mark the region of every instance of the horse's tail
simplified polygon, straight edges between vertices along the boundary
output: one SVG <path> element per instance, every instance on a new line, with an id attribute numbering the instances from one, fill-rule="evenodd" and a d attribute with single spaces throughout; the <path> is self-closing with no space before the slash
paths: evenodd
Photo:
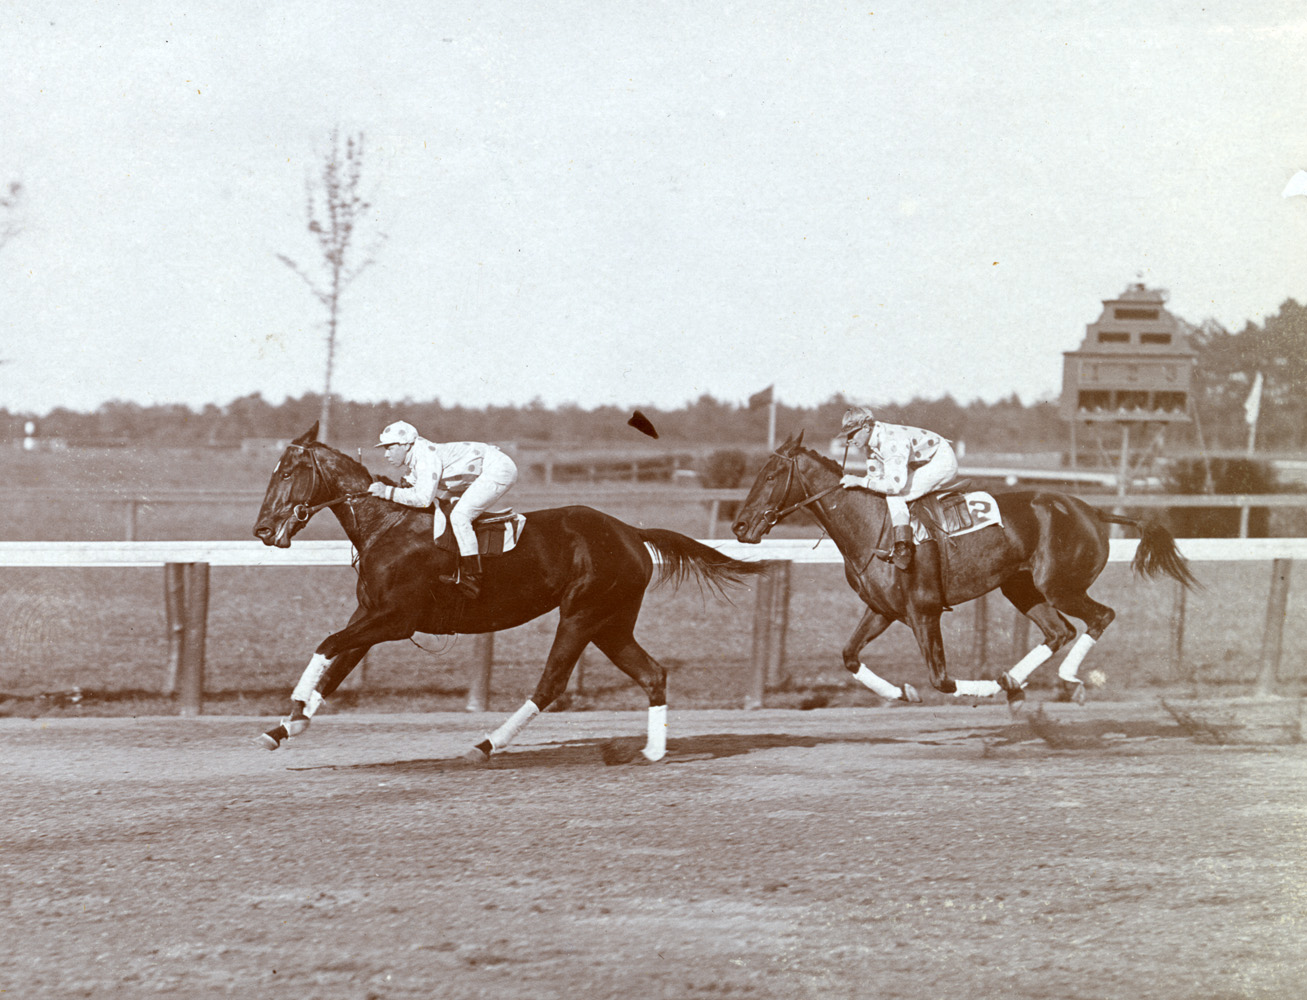
<path id="1" fill-rule="evenodd" d="M 1176 580 L 1188 590 L 1202 589 L 1202 585 L 1190 571 L 1188 562 L 1179 551 L 1171 534 L 1166 528 L 1155 522 L 1137 520 L 1096 510 L 1097 518 L 1107 523 L 1134 526 L 1140 533 L 1140 539 L 1132 564 L 1134 572 L 1152 579 L 1162 573 Z"/>
<path id="2" fill-rule="evenodd" d="M 639 529 L 639 537 L 660 557 L 659 578 L 658 583 L 669 582 L 676 588 L 691 575 L 721 595 L 725 595 L 725 586 L 743 583 L 745 577 L 761 573 L 765 569 L 763 562 L 748 562 L 732 558 L 707 545 L 680 533 L 665 529 Z"/>

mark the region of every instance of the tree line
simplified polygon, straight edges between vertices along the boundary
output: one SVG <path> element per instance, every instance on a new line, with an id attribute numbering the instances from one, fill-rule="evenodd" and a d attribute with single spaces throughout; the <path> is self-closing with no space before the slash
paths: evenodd
<path id="1" fill-rule="evenodd" d="M 1256 438 L 1258 450 L 1307 451 L 1307 308 L 1290 299 L 1263 322 L 1234 333 L 1211 321 L 1190 331 L 1190 341 L 1199 353 L 1194 384 L 1194 421 L 1167 437 L 1171 446 L 1226 450 L 1243 449 L 1249 436 L 1245 408 L 1256 373 L 1264 376 Z M 235 447 L 248 438 L 285 438 L 299 435 L 321 417 L 323 396 L 313 392 L 275 404 L 256 392 L 221 406 L 210 404 L 198 409 L 178 404 L 145 406 L 129 401 L 110 401 L 87 413 L 59 407 L 43 415 L 0 410 L 0 435 L 11 441 L 22 439 L 27 421 L 36 422 L 39 436 L 80 444 L 145 443 L 176 446 Z M 360 402 L 337 399 L 333 404 L 330 441 L 347 447 L 372 441 L 385 423 L 404 418 L 435 439 L 473 439 L 559 447 L 587 447 L 649 442 L 626 424 L 632 410 L 614 406 L 546 406 L 538 399 L 524 405 L 477 408 L 443 404 L 440 400 Z M 1015 394 L 999 401 L 963 403 L 948 395 L 874 407 L 881 419 L 927 427 L 980 452 L 1063 452 L 1069 447 L 1069 429 L 1050 399 L 1025 405 Z M 722 400 L 707 394 L 675 410 L 641 405 L 664 445 L 766 442 L 768 408 Z M 838 394 L 817 406 L 803 407 L 777 402 L 776 427 L 779 436 L 805 429 L 809 440 L 824 441 L 835 434 L 849 400 Z"/>

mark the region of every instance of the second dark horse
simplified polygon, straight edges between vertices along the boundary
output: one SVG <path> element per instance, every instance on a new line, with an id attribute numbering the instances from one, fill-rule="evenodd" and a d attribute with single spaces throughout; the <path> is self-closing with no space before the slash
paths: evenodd
<path id="1" fill-rule="evenodd" d="M 357 552 L 357 607 L 347 626 L 321 641 L 292 694 L 292 713 L 259 739 L 270 750 L 308 727 L 311 716 L 374 644 L 410 638 L 415 632 L 471 634 L 492 632 L 518 626 L 557 608 L 561 616 L 542 676 L 530 700 L 465 756 L 481 763 L 508 744 L 533 717 L 561 695 L 583 650 L 591 642 L 647 693 L 649 705 L 646 759 L 659 760 L 666 750 L 666 670 L 636 642 L 632 632 L 655 567 L 651 551 L 658 553 L 660 576 L 677 584 L 691 574 L 716 590 L 761 570 L 761 564 L 735 560 L 687 536 L 665 529 L 640 529 L 586 506 L 571 506 L 529 512 L 515 548 L 485 561 L 482 595 L 465 601 L 453 585 L 438 582 L 443 559 L 453 558 L 433 545 L 432 514 L 392 503 L 366 492 L 374 477 L 362 464 L 317 440 L 317 425 L 286 447 L 270 480 L 253 533 L 269 546 L 287 547 L 315 510 L 331 506 Z"/>

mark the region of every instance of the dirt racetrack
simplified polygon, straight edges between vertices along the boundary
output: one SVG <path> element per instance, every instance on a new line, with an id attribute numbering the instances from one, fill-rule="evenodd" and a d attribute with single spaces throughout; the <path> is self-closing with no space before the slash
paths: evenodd
<path id="1" fill-rule="evenodd" d="M 668 759 L 657 765 L 604 765 L 604 750 L 642 745 L 643 713 L 549 713 L 537 719 L 514 747 L 479 770 L 457 756 L 502 715 L 329 715 L 275 754 L 248 742 L 271 720 L 243 718 L 2 719 L 0 992 L 28 997 L 549 998 L 1131 998 L 1299 998 L 1307 995 L 1307 757 L 1297 702 L 1189 705 L 1176 715 L 1155 700 L 1033 707 L 1015 723 L 1002 706 L 672 712 Z"/>

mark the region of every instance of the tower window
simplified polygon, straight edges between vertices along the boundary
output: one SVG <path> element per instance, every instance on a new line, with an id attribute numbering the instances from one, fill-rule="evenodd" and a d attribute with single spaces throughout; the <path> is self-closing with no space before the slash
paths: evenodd
<path id="1" fill-rule="evenodd" d="M 1114 332 L 1104 331 L 1098 333 L 1098 343 L 1129 343 L 1130 337 L 1129 332 Z"/>

